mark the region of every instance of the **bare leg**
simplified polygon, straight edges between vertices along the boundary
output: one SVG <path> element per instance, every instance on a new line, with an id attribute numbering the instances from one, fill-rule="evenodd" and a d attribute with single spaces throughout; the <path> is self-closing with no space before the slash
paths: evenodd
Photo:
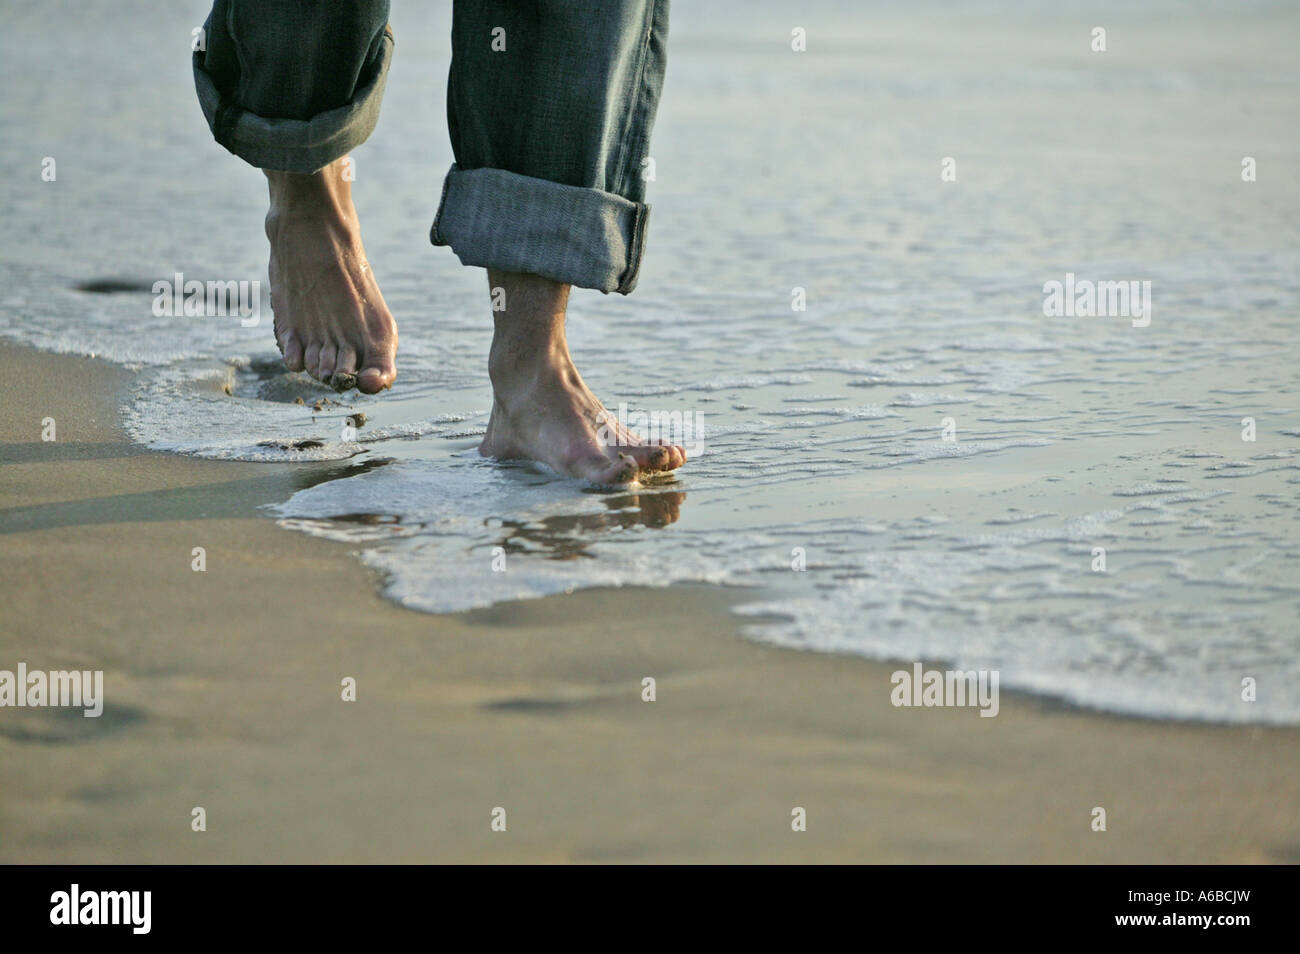
<path id="1" fill-rule="evenodd" d="M 606 485 L 634 481 L 640 472 L 677 469 L 686 461 L 684 449 L 667 443 L 651 444 L 618 426 L 583 381 L 571 359 L 565 335 L 565 312 L 570 286 L 537 276 L 489 270 L 490 286 L 504 290 L 505 309 L 495 313 L 495 332 L 489 358 L 489 371 L 494 391 L 494 404 L 480 453 L 501 459 L 528 459 L 538 461 L 564 474 Z"/>
<path id="2" fill-rule="evenodd" d="M 266 230 L 271 249 L 269 270 L 277 342 L 289 370 L 304 371 L 327 383 L 335 373 L 356 376 L 356 388 L 373 394 L 391 386 L 396 375 L 395 356 L 398 338 L 396 324 L 385 303 L 365 255 L 349 181 L 342 176 L 342 158 L 312 175 L 266 171 L 271 204 L 266 219 Z"/>

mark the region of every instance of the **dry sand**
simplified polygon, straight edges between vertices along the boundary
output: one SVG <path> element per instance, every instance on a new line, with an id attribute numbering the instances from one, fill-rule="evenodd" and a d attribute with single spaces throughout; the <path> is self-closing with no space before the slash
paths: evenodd
<path id="1" fill-rule="evenodd" d="M 144 451 L 127 444 L 116 418 L 129 374 L 94 360 L 48 355 L 0 345 L 0 668 L 103 669 L 107 702 L 101 719 L 84 719 L 79 710 L 0 708 L 0 862 L 860 861 L 903 862 L 1268 862 L 1300 859 L 1300 730 L 1172 724 L 1099 716 L 1004 692 L 996 719 L 965 710 L 894 708 L 889 701 L 891 665 L 766 648 L 739 638 L 729 591 L 705 587 L 585 592 L 453 616 L 426 616 L 389 604 L 346 547 L 281 529 L 256 511 L 339 465 L 268 465 L 205 461 Z M 357 679 L 357 702 L 340 701 L 342 678 Z M 1095 805 L 1107 809 L 1107 832 L 1090 830 Z M 44 417 L 56 418 L 58 441 L 40 441 Z M 657 702 L 640 700 L 645 676 L 657 679 Z M 807 832 L 790 830 L 795 806 L 807 810 Z M 206 809 L 207 831 L 191 831 L 193 807 Z M 506 809 L 507 832 L 490 830 L 491 812 Z M 206 572 L 190 569 L 195 546 L 206 548 Z"/>

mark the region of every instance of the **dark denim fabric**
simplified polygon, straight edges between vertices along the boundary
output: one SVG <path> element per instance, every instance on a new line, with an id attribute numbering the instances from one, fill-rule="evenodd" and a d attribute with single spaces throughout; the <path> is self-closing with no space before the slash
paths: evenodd
<path id="1" fill-rule="evenodd" d="M 194 52 L 194 74 L 199 100 L 216 140 L 233 153 L 261 169 L 312 174 L 366 140 L 377 122 L 384 85 L 393 49 L 393 38 L 388 26 L 389 0 L 354 2 L 327 0 L 217 0 L 204 26 L 206 49 Z"/>
<path id="2" fill-rule="evenodd" d="M 578 286 L 627 293 L 635 286 L 643 249 L 648 208 L 642 171 L 665 72 L 669 0 L 456 0 L 453 11 L 452 58 L 447 98 L 449 130 L 456 161 L 445 180 L 431 236 L 433 244 L 450 246 L 464 264 L 538 274 Z M 310 174 L 362 143 L 374 129 L 393 47 L 386 0 L 217 0 L 206 26 L 207 49 L 194 55 L 196 87 L 214 137 L 231 152 L 262 168 Z"/>

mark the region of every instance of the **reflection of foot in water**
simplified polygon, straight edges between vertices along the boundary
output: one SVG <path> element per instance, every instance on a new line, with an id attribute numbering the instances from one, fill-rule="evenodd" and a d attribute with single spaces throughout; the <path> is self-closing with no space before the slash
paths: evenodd
<path id="1" fill-rule="evenodd" d="M 687 495 L 678 491 L 646 494 L 630 494 L 607 498 L 606 503 L 610 508 L 626 515 L 628 508 L 635 508 L 630 515 L 631 519 L 618 521 L 621 527 L 630 527 L 638 524 L 654 528 L 661 528 L 676 522 L 679 518 L 681 505 Z"/>
<path id="2" fill-rule="evenodd" d="M 552 559 L 571 559 L 588 555 L 587 548 L 599 539 L 591 534 L 614 528 L 625 529 L 640 525 L 656 528 L 662 528 L 677 521 L 686 495 L 680 491 L 642 494 L 620 494 L 603 498 L 609 510 L 604 513 L 548 516 L 539 521 L 503 521 L 502 528 L 505 534 L 492 546 L 502 546 L 507 553 L 540 550 Z"/>
<path id="3" fill-rule="evenodd" d="M 269 270 L 277 342 L 289 370 L 303 371 L 342 390 L 354 385 L 365 393 L 375 393 L 393 385 L 398 331 L 366 258 L 348 180 L 343 175 L 343 158 L 314 174 L 308 175 L 266 171 L 271 201 L 265 227 L 271 248 Z"/>
<path id="4" fill-rule="evenodd" d="M 675 470 L 687 460 L 683 448 L 663 441 L 648 442 L 618 425 L 583 381 L 570 356 L 565 335 L 565 314 L 570 286 L 537 276 L 489 270 L 489 280 L 500 309 L 494 312 L 495 330 L 489 358 L 489 372 L 494 392 L 493 411 L 479 452 L 488 457 L 536 460 L 563 474 L 605 484 L 633 482 L 642 472 Z M 601 439 L 605 433 L 614 433 L 614 441 Z"/>

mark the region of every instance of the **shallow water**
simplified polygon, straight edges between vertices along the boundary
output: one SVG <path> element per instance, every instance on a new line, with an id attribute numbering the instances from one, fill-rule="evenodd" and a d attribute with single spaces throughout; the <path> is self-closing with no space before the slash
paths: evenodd
<path id="1" fill-rule="evenodd" d="M 649 256 L 633 297 L 574 294 L 569 336 L 587 380 L 611 407 L 680 414 L 704 425 L 699 450 L 681 474 L 625 491 L 600 491 L 523 466 L 486 463 L 474 451 L 490 402 L 483 365 L 490 332 L 485 280 L 426 239 L 450 157 L 442 117 L 448 26 L 447 5 L 396 5 L 397 52 L 379 131 L 357 154 L 356 193 L 373 262 L 402 330 L 399 386 L 384 398 L 342 397 L 276 367 L 267 306 L 257 328 L 226 318 L 154 317 L 150 288 L 156 279 L 266 280 L 262 178 L 212 143 L 192 95 L 186 46 L 200 13 L 151 4 L 44 5 L 40 13 L 0 13 L 0 60 L 4 65 L 0 334 L 50 349 L 100 355 L 139 371 L 125 414 L 132 437 L 154 447 L 213 457 L 356 461 L 350 477 L 310 486 L 273 510 L 286 528 L 353 542 L 362 561 L 384 571 L 388 596 L 420 610 L 447 612 L 588 587 L 703 581 L 752 587 L 740 609 L 752 638 L 807 649 L 1001 669 L 1002 683 L 1121 713 L 1229 721 L 1300 722 L 1300 425 L 1295 318 L 1300 297 L 1300 188 L 1295 179 L 1300 77 L 1292 42 L 1300 14 L 1275 4 L 1172 5 L 988 3 L 954 16 L 942 5 L 803 4 L 793 20 L 772 4 L 677 3 L 668 82 L 655 139 Z M 1044 317 L 1043 284 L 1078 278 L 1151 282 L 1150 325 L 1119 317 Z M 1089 51 L 1091 24 L 1107 26 L 1108 52 Z M 120 278 L 123 290 L 76 291 L 80 282 Z M 808 29 L 808 52 L 789 49 L 794 25 Z M 1258 160 L 1258 182 L 1241 181 L 1242 156 Z M 1258 702 L 1241 702 L 1242 678 L 1258 679 Z M 57 159 L 57 181 L 40 181 L 42 157 Z M 956 158 L 957 181 L 940 181 L 941 158 Z M 354 435 L 342 423 L 359 408 L 369 419 Z"/>

